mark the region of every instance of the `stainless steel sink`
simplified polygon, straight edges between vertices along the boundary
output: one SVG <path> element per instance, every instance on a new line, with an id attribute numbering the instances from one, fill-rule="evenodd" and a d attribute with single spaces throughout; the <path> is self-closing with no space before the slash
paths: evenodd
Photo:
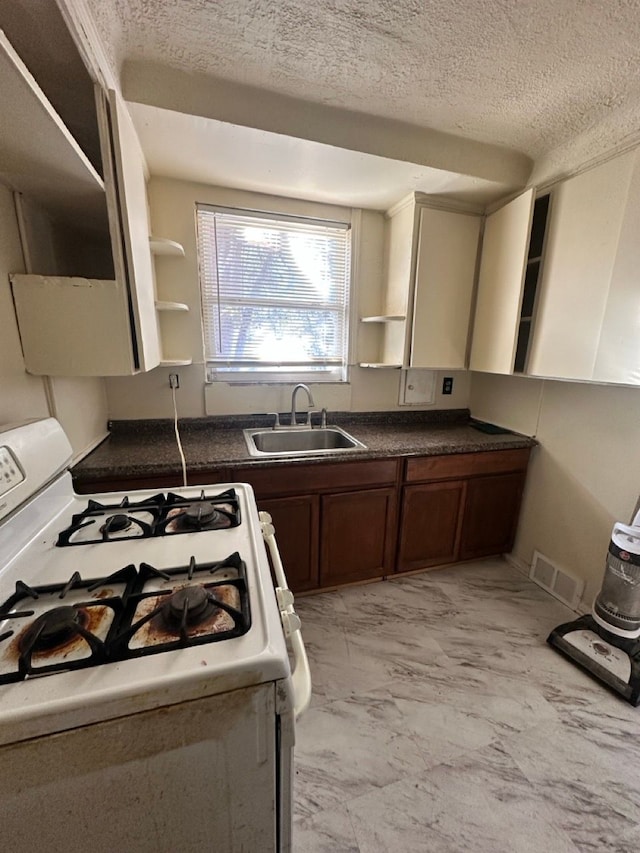
<path id="1" fill-rule="evenodd" d="M 282 457 L 353 451 L 359 449 L 366 449 L 365 445 L 338 427 L 332 426 L 316 428 L 302 427 L 289 429 L 285 428 L 271 429 L 245 429 L 243 432 L 250 455 L 255 457 L 274 456 Z"/>

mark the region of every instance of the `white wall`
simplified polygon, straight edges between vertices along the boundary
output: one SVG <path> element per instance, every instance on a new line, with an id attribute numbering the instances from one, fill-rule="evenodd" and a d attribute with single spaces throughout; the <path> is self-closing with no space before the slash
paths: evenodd
<path id="1" fill-rule="evenodd" d="M 600 586 L 612 526 L 615 520 L 629 521 L 640 490 L 640 389 L 597 385 L 474 373 L 471 388 L 471 414 L 535 436 L 541 444 L 532 454 L 518 532 L 513 554 L 529 566 L 535 548 L 566 570 L 586 581 L 584 601 L 590 605 Z"/>
<path id="2" fill-rule="evenodd" d="M 12 423 L 33 418 L 42 418 L 51 415 L 58 417 L 72 444 L 74 455 L 77 459 L 106 434 L 107 411 L 105 387 L 102 379 L 72 378 L 48 379 L 29 375 L 25 372 L 8 274 L 25 270 L 12 192 L 0 184 L 0 424 Z"/>
<path id="3" fill-rule="evenodd" d="M 290 407 L 292 385 L 233 385 L 218 383 L 205 386 L 197 253 L 195 235 L 195 202 L 270 210 L 339 219 L 351 218 L 351 209 L 300 201 L 156 177 L 149 182 L 149 195 L 152 229 L 155 235 L 176 240 L 185 247 L 185 258 L 156 257 L 156 279 L 159 300 L 186 302 L 190 308 L 189 314 L 167 313 L 160 316 L 165 358 L 193 357 L 194 364 L 177 368 L 159 368 L 144 375 L 107 379 L 109 417 L 116 419 L 170 417 L 173 413 L 168 377 L 171 372 L 179 373 L 178 411 L 181 417 L 287 411 Z M 355 278 L 352 303 L 353 325 L 352 361 L 379 361 L 378 340 L 381 328 L 357 322 L 358 317 L 382 313 L 383 214 L 372 211 L 362 211 L 359 237 L 354 258 Z M 336 411 L 394 410 L 398 408 L 401 371 L 363 369 L 352 366 L 349 384 L 320 384 L 313 389 L 316 405 Z M 438 395 L 432 408 L 460 408 L 468 405 L 469 377 L 465 373 L 455 374 L 453 396 Z M 435 385 L 440 391 L 442 383 L 439 376 Z"/>

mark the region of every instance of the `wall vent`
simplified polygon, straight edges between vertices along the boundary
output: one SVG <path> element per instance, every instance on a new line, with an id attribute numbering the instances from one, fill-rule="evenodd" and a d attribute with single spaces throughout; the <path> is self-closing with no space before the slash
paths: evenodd
<path id="1" fill-rule="evenodd" d="M 532 580 L 567 606 L 574 610 L 578 610 L 584 587 L 584 582 L 574 577 L 554 564 L 538 551 L 534 551 L 533 559 L 529 575 Z"/>

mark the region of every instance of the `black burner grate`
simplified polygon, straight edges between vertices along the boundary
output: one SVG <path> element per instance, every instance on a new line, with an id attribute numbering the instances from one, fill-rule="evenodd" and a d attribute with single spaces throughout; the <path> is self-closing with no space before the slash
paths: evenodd
<path id="1" fill-rule="evenodd" d="M 222 641 L 243 635 L 250 629 L 251 621 L 245 564 L 236 551 L 222 561 L 197 563 L 192 556 L 188 566 L 159 570 L 145 563 L 141 564 L 137 587 L 128 598 L 126 619 L 130 624 L 115 641 L 120 657 L 134 657 L 157 653 L 183 647 Z M 201 610 L 197 618 L 193 615 L 197 609 Z M 144 631 L 146 641 L 140 639 Z M 181 605 L 182 613 L 175 612 Z"/>
<path id="2" fill-rule="evenodd" d="M 138 502 L 132 502 L 126 497 L 119 504 L 104 504 L 90 499 L 85 510 L 73 515 L 71 524 L 59 533 L 56 545 L 60 547 L 83 545 L 215 530 L 237 527 L 241 522 L 239 502 L 234 488 L 216 495 L 206 495 L 203 490 L 199 496 L 183 497 L 170 492 L 166 495 L 161 493 Z M 145 520 L 141 515 L 150 516 L 151 520 Z M 86 532 L 78 537 L 81 530 Z"/>
<path id="3" fill-rule="evenodd" d="M 84 581 L 76 571 L 66 583 L 32 587 L 18 580 L 14 593 L 0 606 L 0 656 L 4 668 L 0 673 L 0 684 L 23 680 L 30 677 L 83 668 L 238 637 L 250 630 L 251 620 L 245 563 L 236 551 L 223 561 L 197 563 L 193 556 L 187 565 L 161 570 L 143 562 L 138 569 L 131 564 L 105 578 Z M 67 653 L 70 644 L 84 656 L 70 657 Z M 123 588 L 116 595 L 109 588 L 117 585 Z M 7 660 L 12 667 L 7 671 Z"/>
<path id="4" fill-rule="evenodd" d="M 14 594 L 0 606 L 0 622 L 6 621 L 9 627 L 0 634 L 0 650 L 6 649 L 8 657 L 16 663 L 11 671 L 0 673 L 0 684 L 22 680 L 28 677 L 84 668 L 108 662 L 111 644 L 120 627 L 125 608 L 124 604 L 137 578 L 135 566 L 131 564 L 107 577 L 96 580 L 83 580 L 76 571 L 66 583 L 32 587 L 18 580 Z M 70 659 L 63 654 L 66 646 L 75 642 L 86 653 L 83 657 Z M 122 595 L 90 596 L 95 592 L 107 588 L 111 585 L 123 585 Z M 105 637 L 99 637 L 93 624 L 99 625 L 101 618 L 107 618 L 108 624 Z M 32 617 L 36 617 L 18 632 L 10 625 Z M 49 599 L 54 606 L 43 608 L 41 613 L 36 615 L 36 607 Z M 73 603 L 66 600 L 75 592 Z M 47 658 L 59 658 L 47 664 Z"/>

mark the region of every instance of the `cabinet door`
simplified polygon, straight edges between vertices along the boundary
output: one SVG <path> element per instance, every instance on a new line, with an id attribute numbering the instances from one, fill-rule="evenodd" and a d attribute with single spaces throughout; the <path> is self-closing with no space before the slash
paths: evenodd
<path id="1" fill-rule="evenodd" d="M 461 509 L 466 484 L 460 481 L 404 486 L 403 497 L 397 570 L 404 571 L 437 565 L 455 561 L 458 553 L 460 534 Z"/>
<path id="2" fill-rule="evenodd" d="M 111 89 L 107 95 L 96 85 L 96 102 L 98 113 L 102 156 L 105 175 L 105 184 L 116 279 L 123 282 L 127 289 L 134 342 L 134 370 L 149 371 L 160 363 L 160 345 L 155 303 L 155 287 L 153 265 L 149 243 L 150 230 L 146 190 L 146 166 L 137 135 L 125 105 L 119 95 Z"/>
<path id="3" fill-rule="evenodd" d="M 489 555 L 505 553 L 511 550 L 516 529 L 525 477 L 525 473 L 517 472 L 508 474 L 472 479 L 467 483 L 459 558 L 464 560 Z"/>
<path id="4" fill-rule="evenodd" d="M 640 316 L 640 289 L 638 285 L 638 271 L 640 267 L 640 184 L 640 152 L 637 148 L 633 153 L 634 159 L 625 212 L 608 294 L 607 304 L 600 334 L 597 356 L 592 378 L 596 382 L 640 384 L 640 339 L 638 324 Z"/>
<path id="5" fill-rule="evenodd" d="M 534 190 L 529 190 L 486 218 L 484 230 L 470 361 L 470 369 L 494 373 L 511 374 L 513 370 L 530 232 L 534 202 Z"/>
<path id="6" fill-rule="evenodd" d="M 131 334 L 125 289 L 120 282 L 55 276 L 23 275 L 11 275 L 12 287 L 26 370 L 34 375 L 65 376 L 106 376 L 131 373 Z"/>
<path id="7" fill-rule="evenodd" d="M 394 487 L 322 496 L 321 512 L 320 577 L 321 586 L 325 586 L 381 576 L 392 573 L 395 549 L 396 493 Z"/>
<path id="8" fill-rule="evenodd" d="M 610 289 L 636 152 L 632 151 L 561 183 L 554 192 L 536 313 L 536 321 L 529 353 L 527 372 L 533 375 L 582 380 L 592 380 Z M 637 268 L 633 271 L 632 284 L 624 289 L 637 292 Z M 615 321 L 612 338 L 619 339 L 621 330 Z M 625 307 L 614 312 L 618 320 L 627 313 Z M 637 298 L 626 306 L 628 310 L 636 307 Z M 630 244 L 637 245 L 637 229 Z M 637 338 L 637 325 L 632 334 Z"/>
<path id="9" fill-rule="evenodd" d="M 467 348 L 480 228 L 480 216 L 425 208 L 420 211 L 419 237 L 415 279 L 414 306 L 410 366 L 420 368 L 445 369 L 464 369 L 466 365 Z"/>
<path id="10" fill-rule="evenodd" d="M 318 548 L 319 498 L 316 494 L 304 496 L 258 500 L 258 508 L 267 512 L 272 516 L 278 546 L 290 588 L 295 592 L 317 588 L 319 584 L 318 573 Z"/>

